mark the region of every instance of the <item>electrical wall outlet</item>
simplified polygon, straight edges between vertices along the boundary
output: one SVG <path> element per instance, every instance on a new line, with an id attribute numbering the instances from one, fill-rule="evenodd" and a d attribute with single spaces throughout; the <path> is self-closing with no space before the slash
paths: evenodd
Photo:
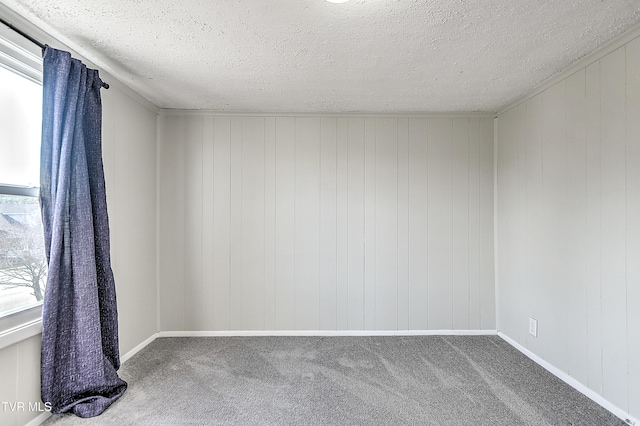
<path id="1" fill-rule="evenodd" d="M 533 318 L 529 318 L 529 334 L 533 336 L 533 337 L 537 337 L 538 328 L 538 324 L 537 320 Z"/>

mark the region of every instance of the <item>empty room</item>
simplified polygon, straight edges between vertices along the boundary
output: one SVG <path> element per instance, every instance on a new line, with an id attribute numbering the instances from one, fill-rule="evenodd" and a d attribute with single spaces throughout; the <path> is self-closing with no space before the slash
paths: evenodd
<path id="1" fill-rule="evenodd" d="M 640 0 L 487 0 L 290 0 L 150 1 L 0 0 L 0 426 L 78 425 L 640 425 Z"/>

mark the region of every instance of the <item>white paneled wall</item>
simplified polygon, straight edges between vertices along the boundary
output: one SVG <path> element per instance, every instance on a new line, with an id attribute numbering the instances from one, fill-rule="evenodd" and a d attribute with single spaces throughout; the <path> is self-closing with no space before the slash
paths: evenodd
<path id="1" fill-rule="evenodd" d="M 156 227 L 157 175 L 157 113 L 116 88 L 102 91 L 103 103 L 103 156 L 111 237 L 111 260 L 115 278 L 118 308 L 120 354 L 126 354 L 157 332 L 157 231 Z"/>
<path id="2" fill-rule="evenodd" d="M 24 402 L 25 406 L 30 402 L 34 405 L 39 402 L 43 410 L 40 394 L 40 367 L 41 335 L 39 334 L 0 350 L 0 401 L 8 403 Z M 22 426 L 41 414 L 37 411 L 21 410 L 2 407 L 0 411 L 0 424 L 10 426 Z"/>
<path id="3" fill-rule="evenodd" d="M 225 116 L 170 113 L 160 118 L 160 318 L 162 331 L 201 330 L 358 330 L 495 329 L 493 270 L 493 119 L 477 117 L 359 117 Z"/>
<path id="4" fill-rule="evenodd" d="M 533 98 L 500 115 L 498 119 L 498 196 L 497 200 L 499 327 L 501 331 L 633 416 L 640 417 L 640 322 L 640 208 L 640 39 L 636 39 L 556 84 Z M 539 333 L 537 339 L 527 334 L 528 317 L 538 319 Z"/>

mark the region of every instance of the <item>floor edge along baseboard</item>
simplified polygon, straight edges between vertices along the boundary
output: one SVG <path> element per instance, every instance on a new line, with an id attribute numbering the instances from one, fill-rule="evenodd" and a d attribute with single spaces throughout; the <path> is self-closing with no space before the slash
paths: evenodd
<path id="1" fill-rule="evenodd" d="M 49 412 L 43 412 L 33 419 L 24 425 L 27 426 L 39 426 L 52 416 L 53 415 Z"/>
<path id="2" fill-rule="evenodd" d="M 465 336 L 496 335 L 498 330 L 342 330 L 338 331 L 334 330 L 252 330 L 246 331 L 163 331 L 158 333 L 158 337 L 250 337 L 273 336 L 304 337 L 329 337 L 334 336 L 338 337 L 342 336 L 347 337 L 370 336 Z"/>
<path id="3" fill-rule="evenodd" d="M 124 363 L 132 357 L 151 343 L 157 338 L 159 337 L 159 333 L 155 333 L 148 338 L 144 341 L 120 357 L 120 360 L 121 364 Z"/>
<path id="4" fill-rule="evenodd" d="M 503 333 L 498 331 L 497 335 L 526 356 L 558 378 L 604 408 L 609 411 L 629 425 L 640 425 L 640 421 L 632 416 L 603 397 L 563 371 L 543 359 L 515 341 Z"/>

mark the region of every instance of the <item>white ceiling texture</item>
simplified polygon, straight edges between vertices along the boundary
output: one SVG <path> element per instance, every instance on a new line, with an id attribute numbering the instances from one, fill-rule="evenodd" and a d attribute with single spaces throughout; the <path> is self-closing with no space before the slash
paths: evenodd
<path id="1" fill-rule="evenodd" d="M 38 25 L 161 108 L 217 110 L 231 112 L 345 112 L 392 113 L 496 111 L 598 47 L 640 22 L 640 0 L 352 0 L 341 5 L 317 0 L 0 0 L 7 6 Z"/>

